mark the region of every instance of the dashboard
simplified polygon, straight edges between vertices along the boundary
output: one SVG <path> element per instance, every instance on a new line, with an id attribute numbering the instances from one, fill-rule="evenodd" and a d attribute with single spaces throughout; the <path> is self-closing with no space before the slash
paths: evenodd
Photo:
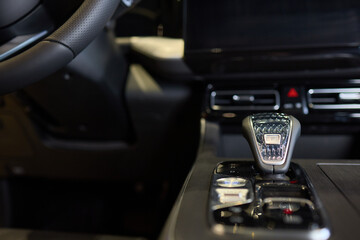
<path id="1" fill-rule="evenodd" d="M 204 111 L 208 119 L 219 120 L 225 124 L 238 122 L 251 112 L 279 111 L 294 115 L 305 124 L 304 133 L 328 134 L 359 133 L 360 107 L 360 57 L 359 45 L 360 1 L 297 1 L 299 0 L 269 2 L 264 0 L 250 1 L 237 1 L 229 0 L 223 4 L 210 0 L 206 1 L 186 1 L 184 9 L 184 60 L 195 76 L 204 80 L 207 85 Z"/>

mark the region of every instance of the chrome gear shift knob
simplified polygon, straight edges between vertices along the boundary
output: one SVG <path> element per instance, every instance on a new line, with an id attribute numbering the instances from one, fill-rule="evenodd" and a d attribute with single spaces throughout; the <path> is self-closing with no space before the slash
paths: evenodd
<path id="1" fill-rule="evenodd" d="M 251 147 L 257 167 L 265 174 L 283 174 L 287 172 L 289 167 L 294 147 L 297 139 L 300 135 L 301 126 L 298 120 L 292 116 L 281 113 L 259 113 L 246 117 L 243 121 L 243 132 Z"/>

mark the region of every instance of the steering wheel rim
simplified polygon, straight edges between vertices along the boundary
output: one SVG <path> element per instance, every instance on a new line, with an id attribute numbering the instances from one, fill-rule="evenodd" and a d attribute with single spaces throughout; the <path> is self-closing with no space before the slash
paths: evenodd
<path id="1" fill-rule="evenodd" d="M 121 0 L 85 0 L 82 4 L 68 20 L 59 28 L 50 35 L 27 50 L 11 58 L 0 63 L 0 94 L 12 92 L 31 84 L 55 72 L 75 58 L 102 30 L 108 21 L 112 16 L 116 10 Z"/>

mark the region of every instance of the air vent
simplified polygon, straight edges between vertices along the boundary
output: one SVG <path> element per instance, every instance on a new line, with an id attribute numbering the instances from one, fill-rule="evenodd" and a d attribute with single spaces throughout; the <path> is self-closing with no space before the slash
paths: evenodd
<path id="1" fill-rule="evenodd" d="M 271 110 L 278 110 L 280 105 L 280 101 L 279 92 L 275 90 L 253 90 L 231 91 L 222 90 L 220 91 L 211 91 L 210 104 L 212 110 L 233 111 L 250 110 L 258 110 L 262 111 Z"/>
<path id="2" fill-rule="evenodd" d="M 345 109 L 351 110 L 360 109 L 360 88 L 331 88 L 327 89 L 308 89 L 308 100 L 310 109 L 325 110 L 347 110 Z"/>

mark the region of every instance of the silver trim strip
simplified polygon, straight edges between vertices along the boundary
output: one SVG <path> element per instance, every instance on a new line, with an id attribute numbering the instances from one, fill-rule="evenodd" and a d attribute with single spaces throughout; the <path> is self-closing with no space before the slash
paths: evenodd
<path id="1" fill-rule="evenodd" d="M 355 103 L 351 104 L 342 104 L 344 103 L 336 104 L 321 104 L 313 103 L 312 99 L 312 95 L 315 94 L 329 94 L 336 93 L 334 94 L 351 93 L 360 93 L 360 88 L 326 88 L 322 89 L 309 89 L 307 93 L 308 103 L 309 108 L 313 109 L 322 110 L 345 110 L 360 109 L 360 104 Z"/>
<path id="2" fill-rule="evenodd" d="M 342 100 L 360 100 L 360 92 L 355 92 L 345 93 L 343 92 L 339 94 L 339 98 Z"/>
<path id="3" fill-rule="evenodd" d="M 328 104 L 320 105 L 309 103 L 309 108 L 313 109 L 317 109 L 324 110 L 324 109 L 328 110 L 345 109 L 360 109 L 360 104 Z"/>
<path id="4" fill-rule="evenodd" d="M 318 94 L 335 93 L 341 93 L 346 92 L 344 93 L 355 92 L 360 92 L 360 88 L 326 88 L 322 89 L 309 89 L 308 92 L 310 94 Z"/>
<path id="5" fill-rule="evenodd" d="M 36 34 L 19 36 L 14 38 L 0 47 L 0 61 L 2 61 L 8 57 L 23 49 L 28 46 L 45 36 L 48 32 L 49 31 L 45 30 L 41 32 Z M 19 43 L 17 42 L 22 41 Z M 15 45 L 15 47 L 12 46 Z"/>
<path id="6" fill-rule="evenodd" d="M 268 197 L 263 200 L 262 205 L 267 204 L 265 203 L 278 202 L 284 202 L 299 203 L 303 203 L 308 205 L 311 209 L 315 209 L 315 207 L 314 203 L 307 199 L 301 198 L 296 198 L 278 197 Z"/>
<path id="7" fill-rule="evenodd" d="M 350 117 L 353 118 L 360 118 L 360 113 L 354 113 L 350 114 Z"/>
<path id="8" fill-rule="evenodd" d="M 325 166 L 360 166 L 360 163 L 317 163 L 316 165 L 320 166 L 324 165 Z"/>
<path id="9" fill-rule="evenodd" d="M 227 111 L 248 110 L 265 110 L 263 111 L 270 110 L 279 110 L 280 106 L 280 95 L 278 91 L 276 90 L 246 90 L 232 91 L 222 90 L 220 91 L 212 91 L 210 95 L 210 108 L 215 111 Z M 245 95 L 245 96 L 261 94 L 273 94 L 275 97 L 275 105 L 269 106 L 260 106 L 262 105 L 256 106 L 226 106 L 216 105 L 215 103 L 215 99 L 217 95 L 222 95 L 220 94 L 227 95 Z"/>

